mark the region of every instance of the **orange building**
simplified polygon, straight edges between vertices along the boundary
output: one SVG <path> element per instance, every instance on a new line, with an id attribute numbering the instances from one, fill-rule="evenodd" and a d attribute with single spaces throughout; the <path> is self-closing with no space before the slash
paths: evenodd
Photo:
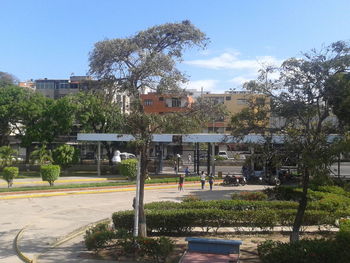
<path id="1" fill-rule="evenodd" d="M 165 94 L 149 93 L 141 95 L 142 104 L 146 113 L 152 113 L 161 114 L 173 112 L 178 112 L 185 111 L 191 107 L 191 105 L 194 101 L 192 97 L 187 95 L 171 94 Z"/>

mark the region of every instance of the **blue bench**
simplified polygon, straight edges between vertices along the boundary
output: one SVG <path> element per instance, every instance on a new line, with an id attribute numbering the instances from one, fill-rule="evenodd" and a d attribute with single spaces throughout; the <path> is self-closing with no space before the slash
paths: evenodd
<path id="1" fill-rule="evenodd" d="M 242 241 L 236 240 L 227 240 L 215 239 L 197 238 L 189 237 L 185 239 L 188 241 L 188 251 L 193 252 L 197 252 L 215 254 L 235 254 L 239 255 L 240 251 L 240 246 L 242 243 Z"/>

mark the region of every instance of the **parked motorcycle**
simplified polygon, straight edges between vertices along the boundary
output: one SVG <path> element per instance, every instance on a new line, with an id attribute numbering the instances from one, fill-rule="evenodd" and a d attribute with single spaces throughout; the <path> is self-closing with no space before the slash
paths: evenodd
<path id="1" fill-rule="evenodd" d="M 248 183 L 266 184 L 278 186 L 281 184 L 281 180 L 276 175 L 270 174 L 265 175 L 264 171 L 254 171 L 249 177 Z"/>
<path id="2" fill-rule="evenodd" d="M 223 184 L 226 185 L 232 185 L 237 186 L 241 185 L 243 186 L 247 184 L 247 180 L 246 179 L 243 175 L 232 174 L 228 174 L 224 177 L 223 182 Z"/>

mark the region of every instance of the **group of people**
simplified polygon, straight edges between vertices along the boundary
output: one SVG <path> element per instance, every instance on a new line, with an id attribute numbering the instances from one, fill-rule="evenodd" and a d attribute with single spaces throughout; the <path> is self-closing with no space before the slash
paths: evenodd
<path id="1" fill-rule="evenodd" d="M 214 189 L 213 188 L 214 180 L 214 176 L 211 172 L 209 176 L 208 175 L 208 174 L 203 171 L 201 171 L 200 177 L 201 185 L 201 189 L 204 189 L 207 177 L 208 177 L 209 187 L 210 185 L 210 190 Z M 184 174 L 180 174 L 179 178 L 179 182 L 178 189 L 179 191 L 183 191 L 183 186 L 185 178 L 185 176 L 189 176 L 190 172 L 188 166 L 185 169 Z"/>

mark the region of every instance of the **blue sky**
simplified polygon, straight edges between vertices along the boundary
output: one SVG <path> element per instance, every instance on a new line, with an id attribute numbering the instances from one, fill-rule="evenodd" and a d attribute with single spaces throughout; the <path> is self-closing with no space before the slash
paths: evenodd
<path id="1" fill-rule="evenodd" d="M 179 67 L 191 78 L 188 87 L 209 90 L 213 92 L 221 92 L 230 88 L 239 88 L 244 81 L 255 78 L 260 64 L 266 61 L 277 64 L 290 57 L 300 56 L 301 52 L 326 45 L 338 40 L 350 40 L 350 2 L 346 0 L 295 0 L 291 1 L 275 0 L 152 0 L 131 0 L 127 1 L 115 0 L 0 0 L 0 70 L 14 74 L 21 80 L 44 78 L 68 78 L 73 73 L 77 75 L 85 75 L 88 70 L 88 56 L 95 42 L 108 38 L 123 38 L 152 26 L 168 22 L 178 22 L 187 19 L 208 35 L 211 41 L 206 50 L 191 49 L 186 52 L 183 63 Z"/>

